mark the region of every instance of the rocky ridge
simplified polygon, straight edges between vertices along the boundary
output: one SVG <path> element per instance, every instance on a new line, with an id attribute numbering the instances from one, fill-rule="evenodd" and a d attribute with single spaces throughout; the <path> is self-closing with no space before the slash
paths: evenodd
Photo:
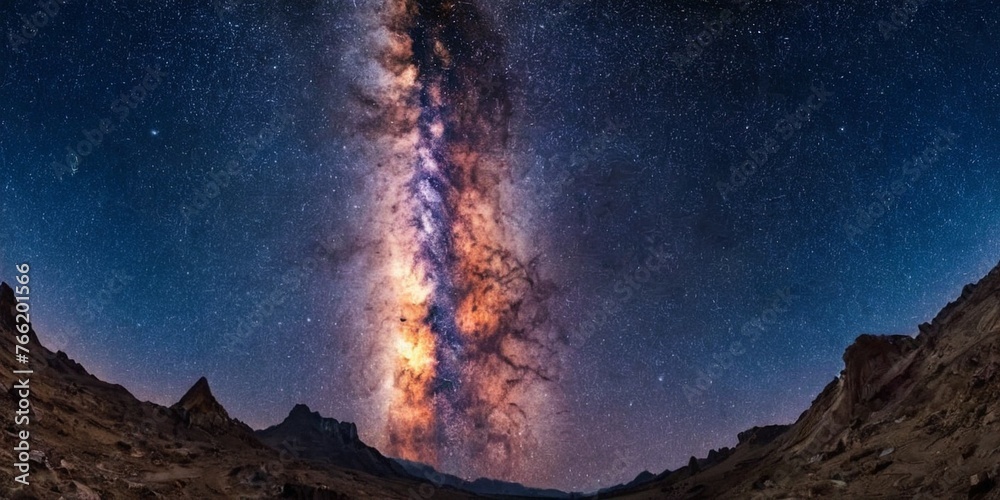
<path id="1" fill-rule="evenodd" d="M 1000 265 L 976 284 L 966 286 L 956 300 L 948 304 L 931 322 L 919 325 L 915 337 L 862 335 L 844 352 L 844 371 L 828 384 L 793 425 L 770 428 L 760 440 L 761 429 L 741 433 L 738 445 L 722 460 L 709 466 L 689 466 L 645 484 L 617 491 L 608 497 L 641 499 L 682 498 L 989 498 L 1000 497 L 996 484 L 1000 467 L 1000 325 Z"/>
<path id="2" fill-rule="evenodd" d="M 172 499 L 245 498 L 351 499 L 356 498 L 410 499 L 417 492 L 432 492 L 419 498 L 463 499 L 473 495 L 436 487 L 424 481 L 411 478 L 381 476 L 378 472 L 298 459 L 266 446 L 247 425 L 231 417 L 213 395 L 205 378 L 196 382 L 180 401 L 169 408 L 135 399 L 124 387 L 99 380 L 61 351 L 54 353 L 41 345 L 32 327 L 30 331 L 31 402 L 30 422 L 31 468 L 27 487 L 15 482 L 11 466 L 0 467 L 0 498 L 20 500 L 39 499 L 92 500 L 166 498 Z M 7 353 L 0 375 L 0 420 L 9 438 L 24 428 L 15 425 L 14 412 L 17 402 L 16 380 L 9 365 L 14 348 L 14 293 L 6 283 L 0 285 L 0 352 Z M 0 448 L 0 461 L 9 464 L 16 462 L 11 445 Z M 346 436 L 357 436 L 349 428 Z"/>

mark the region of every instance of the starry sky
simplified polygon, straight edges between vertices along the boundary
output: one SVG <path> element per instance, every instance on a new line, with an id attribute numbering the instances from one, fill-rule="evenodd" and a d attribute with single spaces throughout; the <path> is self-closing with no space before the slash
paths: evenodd
<path id="1" fill-rule="evenodd" d="M 506 215 L 523 235 L 539 274 L 553 285 L 546 314 L 558 346 L 559 433 L 549 451 L 559 472 L 525 479 L 535 485 L 583 491 L 627 481 L 643 470 L 675 469 L 712 448 L 735 445 L 737 433 L 755 425 L 792 422 L 842 367 L 842 351 L 859 333 L 916 333 L 916 327 L 1000 261 L 998 85 L 1000 14 L 990 2 L 902 1 L 827 2 L 711 1 L 500 0 L 474 3 L 503 63 L 503 90 L 511 105 L 503 151 L 517 208 Z M 171 405 L 203 374 L 229 413 L 258 429 L 279 422 L 297 402 L 340 420 L 357 421 L 362 439 L 378 443 L 383 429 L 363 388 L 379 365 L 369 362 L 362 322 L 371 286 L 365 263 L 372 179 L 380 174 L 366 159 L 357 113 L 372 38 L 364 21 L 378 8 L 374 0 L 159 2 L 68 0 L 43 17 L 36 2 L 14 1 L 0 7 L 3 38 L 0 86 L 0 279 L 11 281 L 16 263 L 31 262 L 36 327 L 44 344 L 65 351 L 102 379 L 122 384 L 140 398 Z"/>

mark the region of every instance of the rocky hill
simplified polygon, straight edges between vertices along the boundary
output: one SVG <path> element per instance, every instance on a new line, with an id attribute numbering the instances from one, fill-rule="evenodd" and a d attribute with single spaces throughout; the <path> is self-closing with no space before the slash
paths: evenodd
<path id="1" fill-rule="evenodd" d="M 1000 468 L 1000 266 L 976 284 L 966 286 L 958 299 L 946 306 L 930 323 L 920 325 L 916 337 L 860 335 L 844 354 L 844 370 L 820 394 L 792 426 L 753 430 L 752 436 L 740 435 L 740 443 L 722 460 L 708 466 L 693 464 L 655 480 L 607 496 L 634 499 L 689 498 L 798 498 L 821 497 L 850 498 L 999 498 L 1000 492 L 995 486 Z"/>
<path id="2" fill-rule="evenodd" d="M 170 499 L 253 498 L 351 499 L 360 498 L 400 499 L 423 498 L 460 499 L 472 496 L 421 481 L 382 474 L 380 470 L 365 471 L 366 463 L 350 469 L 331 462 L 301 460 L 265 445 L 246 424 L 230 417 L 214 397 L 205 378 L 200 380 L 171 408 L 140 401 L 121 386 L 100 381 L 62 352 L 53 353 L 40 344 L 32 327 L 29 336 L 30 362 L 14 367 L 14 294 L 9 286 L 0 283 L 0 353 L 4 356 L 0 373 L 0 419 L 10 444 L 22 429 L 30 431 L 30 474 L 27 487 L 14 481 L 14 446 L 0 447 L 0 461 L 8 465 L 0 468 L 0 498 L 89 500 L 166 498 Z M 20 399 L 16 385 L 21 384 L 12 370 L 30 366 L 30 423 L 16 427 L 14 411 Z"/>
<path id="3" fill-rule="evenodd" d="M 296 406 L 282 423 L 256 432 L 226 412 L 203 377 L 170 408 L 136 400 L 125 388 L 99 380 L 62 352 L 53 353 L 40 344 L 33 328 L 28 331 L 30 356 L 24 366 L 14 366 L 16 300 L 10 287 L 0 283 L 0 352 L 5 353 L 0 379 L 0 418 L 11 443 L 25 427 L 30 430 L 30 485 L 19 486 L 10 467 L 0 468 L 0 498 L 24 499 L 227 498 L 436 498 L 513 497 L 662 499 L 715 498 L 1000 498 L 1000 336 L 1000 266 L 976 284 L 968 286 L 930 322 L 919 326 L 915 336 L 860 335 L 844 352 L 844 371 L 827 385 L 794 424 L 757 427 L 739 434 L 736 447 L 714 450 L 676 470 L 639 474 L 631 482 L 590 495 L 528 489 L 513 484 L 481 480 L 470 482 L 438 473 L 426 466 L 389 459 L 360 440 L 355 425 L 323 417 L 303 405 Z M 30 365 L 30 424 L 14 425 L 22 383 L 12 371 Z M 0 461 L 17 462 L 11 446 L 0 448 Z"/>
<path id="4" fill-rule="evenodd" d="M 367 445 L 359 439 L 355 424 L 322 417 L 319 413 L 311 411 L 306 405 L 300 404 L 295 406 L 283 422 L 255 433 L 260 441 L 277 450 L 284 456 L 319 463 L 334 465 L 366 472 L 383 477 L 410 477 L 398 463 L 384 456 L 376 449 Z"/>

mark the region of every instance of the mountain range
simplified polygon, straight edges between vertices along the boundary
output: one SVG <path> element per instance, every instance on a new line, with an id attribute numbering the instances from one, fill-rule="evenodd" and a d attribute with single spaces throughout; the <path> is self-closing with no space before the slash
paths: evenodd
<path id="1" fill-rule="evenodd" d="M 756 427 L 738 434 L 735 447 L 714 450 L 673 471 L 642 472 L 626 484 L 587 494 L 535 489 L 491 479 L 466 480 L 442 473 L 426 465 L 387 457 L 360 439 L 355 424 L 324 417 L 300 403 L 280 424 L 257 431 L 231 416 L 215 398 L 206 379 L 200 378 L 176 404 L 166 407 L 136 399 L 124 387 L 99 380 L 63 352 L 45 349 L 33 327 L 29 330 L 30 424 L 15 425 L 21 380 L 12 365 L 0 372 L 0 421 L 12 443 L 23 429 L 30 429 L 30 485 L 14 481 L 21 472 L 9 466 L 0 468 L 0 497 L 13 499 L 236 498 L 354 499 L 573 498 L 665 499 L 670 498 L 1000 498 L 996 485 L 1000 465 L 1000 265 L 977 283 L 968 286 L 931 321 L 918 326 L 914 336 L 861 334 L 843 353 L 844 367 L 793 424 Z M 0 284 L 0 350 L 10 366 L 15 348 L 15 295 L 6 283 Z M 0 461 L 17 463 L 19 452 L 7 446 L 0 449 Z"/>

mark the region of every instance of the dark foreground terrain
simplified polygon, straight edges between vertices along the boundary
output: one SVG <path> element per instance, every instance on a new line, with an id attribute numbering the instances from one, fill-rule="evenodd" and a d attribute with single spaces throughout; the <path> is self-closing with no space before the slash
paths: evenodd
<path id="1" fill-rule="evenodd" d="M 170 408 L 136 400 L 125 388 L 100 381 L 62 352 L 52 352 L 40 345 L 33 329 L 30 335 L 30 433 L 30 486 L 17 484 L 13 445 L 18 442 L 14 411 L 19 400 L 13 355 L 15 347 L 14 293 L 6 284 L 0 285 L 0 350 L 3 354 L 1 417 L 7 444 L 0 451 L 0 498 L 77 499 L 174 498 L 297 498 L 460 499 L 502 495 L 646 499 L 689 498 L 1000 498 L 996 483 L 1000 468 L 1000 266 L 921 327 L 916 337 L 861 335 L 844 353 L 844 368 L 794 424 L 754 428 L 740 434 L 735 448 L 718 450 L 675 471 L 641 474 L 631 483 L 593 495 L 521 490 L 515 485 L 483 481 L 468 483 L 390 459 L 360 441 L 353 424 L 327 419 L 301 405 L 294 408 L 283 423 L 257 432 L 230 416 L 213 397 L 207 381 L 202 378 Z"/>
<path id="2" fill-rule="evenodd" d="M 840 376 L 829 383 L 794 424 L 752 429 L 740 434 L 738 446 L 713 452 L 708 459 L 694 461 L 688 466 L 656 478 L 646 477 L 642 484 L 618 493 L 624 499 L 686 498 L 1000 498 L 996 484 L 1000 467 L 1000 266 L 976 284 L 965 286 L 960 297 L 942 310 L 930 323 L 920 325 L 917 337 L 861 335 L 843 354 L 845 366 Z"/>
<path id="3" fill-rule="evenodd" d="M 30 399 L 33 404 L 30 425 L 30 486 L 22 487 L 15 479 L 13 448 L 16 435 L 23 427 L 15 426 L 14 411 L 19 399 L 13 369 L 14 345 L 13 291 L 5 284 L 0 285 L 0 351 L 4 356 L 0 382 L 3 386 L 0 417 L 6 435 L 0 453 L 0 499 L 76 499 L 80 500 L 150 498 L 291 498 L 314 499 L 370 498 L 400 499 L 421 498 L 462 499 L 471 496 L 411 478 L 393 468 L 390 461 L 356 439 L 340 440 L 340 456 L 325 460 L 302 461 L 294 456 L 296 442 L 279 440 L 273 449 L 248 426 L 230 417 L 212 395 L 207 381 L 200 379 L 178 403 L 169 408 L 138 400 L 122 387 L 102 382 L 62 352 L 53 353 L 39 344 L 33 331 L 30 343 Z M 342 428 L 325 428 L 335 442 Z M 349 439 L 353 424 L 346 424 Z M 342 459 L 348 467 L 336 465 Z"/>

